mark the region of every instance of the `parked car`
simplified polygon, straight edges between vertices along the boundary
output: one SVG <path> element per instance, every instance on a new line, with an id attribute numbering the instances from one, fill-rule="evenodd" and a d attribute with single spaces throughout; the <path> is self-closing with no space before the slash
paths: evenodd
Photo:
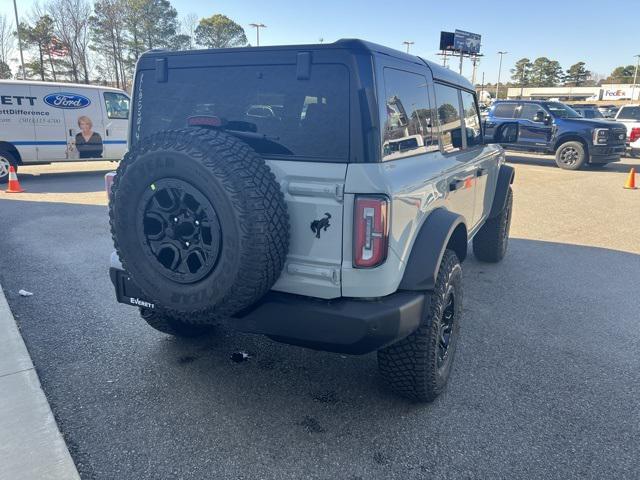
<path id="1" fill-rule="evenodd" d="M 554 154 L 557 166 L 564 169 L 576 170 L 586 165 L 600 165 L 618 161 L 624 152 L 626 132 L 617 122 L 583 118 L 572 108 L 560 102 L 542 101 L 508 101 L 495 102 L 485 122 L 485 132 L 487 137 L 510 149 Z"/>
<path id="2" fill-rule="evenodd" d="M 597 107 L 600 112 L 605 118 L 609 118 L 613 119 L 616 115 L 618 110 L 619 110 L 619 106 L 613 105 L 601 105 Z"/>
<path id="3" fill-rule="evenodd" d="M 114 88 L 72 84 L 32 81 L 0 80 L 0 168 L 0 183 L 7 182 L 9 166 L 44 164 L 56 162 L 91 160 L 120 160 L 126 151 L 129 108 L 129 96 L 124 92 Z"/>
<path id="4" fill-rule="evenodd" d="M 640 105 L 624 105 L 619 110 L 615 118 L 616 121 L 624 124 L 627 132 L 627 147 L 631 156 L 640 156 Z"/>
<path id="5" fill-rule="evenodd" d="M 605 118 L 599 109 L 594 105 L 573 104 L 569 106 L 578 113 L 581 117 L 591 119 L 601 119 Z"/>
<path id="6" fill-rule="evenodd" d="M 505 164 L 501 146 L 484 144 L 474 87 L 467 79 L 424 59 L 360 40 L 342 40 L 332 44 L 178 52 L 156 51 L 145 53 L 136 64 L 129 151 L 119 166 L 110 191 L 110 218 L 115 247 L 110 270 L 118 301 L 140 308 L 141 317 L 154 329 L 173 335 L 193 336 L 208 333 L 216 322 L 225 321 L 240 331 L 263 334 L 278 341 L 326 351 L 361 354 L 377 351 L 380 371 L 395 391 L 414 400 L 432 401 L 444 388 L 451 371 L 463 313 L 461 263 L 465 260 L 470 239 L 477 259 L 497 263 L 506 254 L 511 216 L 513 169 Z M 281 105 L 280 117 L 252 115 L 251 105 Z M 202 103 L 212 106 L 206 115 L 194 114 Z"/>

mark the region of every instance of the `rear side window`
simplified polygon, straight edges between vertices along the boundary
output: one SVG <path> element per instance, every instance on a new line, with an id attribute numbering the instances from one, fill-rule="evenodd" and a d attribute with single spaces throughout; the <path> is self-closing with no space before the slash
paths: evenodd
<path id="1" fill-rule="evenodd" d="M 104 92 L 104 98 L 106 111 L 108 119 L 129 119 L 129 98 L 123 94 L 112 92 Z"/>
<path id="2" fill-rule="evenodd" d="M 640 106 L 623 106 L 620 111 L 617 118 L 619 119 L 632 120 L 640 121 Z"/>
<path id="3" fill-rule="evenodd" d="M 475 97 L 472 93 L 465 91 L 461 91 L 462 102 L 465 125 L 466 138 L 467 142 L 467 147 L 470 147 L 482 144 L 482 131 L 479 113 L 476 106 Z"/>
<path id="4" fill-rule="evenodd" d="M 493 111 L 493 116 L 501 118 L 515 118 L 515 111 L 518 104 L 512 103 L 501 103 L 496 105 Z"/>
<path id="5" fill-rule="evenodd" d="M 455 88 L 435 83 L 435 88 L 436 100 L 437 104 L 436 107 L 440 125 L 441 134 L 440 138 L 443 150 L 446 153 L 456 152 L 462 148 L 462 122 L 460 113 L 459 90 Z"/>
<path id="6" fill-rule="evenodd" d="M 389 68 L 384 68 L 386 118 L 384 126 L 383 151 L 383 160 L 392 160 L 414 155 L 438 150 L 437 137 L 433 136 L 432 113 L 429 107 L 426 76 Z"/>
<path id="7" fill-rule="evenodd" d="M 271 65 L 207 67 L 169 70 L 168 81 L 164 83 L 155 82 L 153 72 L 147 74 L 143 81 L 142 104 L 134 125 L 140 125 L 135 138 L 147 136 L 160 130 L 184 128 L 189 117 L 203 115 L 219 118 L 230 132 L 245 140 L 262 155 L 270 155 L 347 162 L 349 153 L 349 71 L 345 66 L 334 64 L 313 64 L 310 78 L 297 79 L 296 65 Z"/>

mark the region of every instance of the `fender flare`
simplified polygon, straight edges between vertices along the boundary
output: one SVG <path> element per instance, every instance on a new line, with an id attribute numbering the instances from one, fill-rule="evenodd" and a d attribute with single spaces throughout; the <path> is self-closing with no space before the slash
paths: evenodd
<path id="1" fill-rule="evenodd" d="M 495 193 L 490 213 L 488 218 L 496 218 L 504 208 L 506 204 L 509 187 L 513 182 L 515 175 L 515 171 L 513 167 L 502 164 L 499 170 Z"/>
<path id="2" fill-rule="evenodd" d="M 464 217 L 439 207 L 427 217 L 420 230 L 413 245 L 399 288 L 401 290 L 425 291 L 434 289 L 442 257 L 450 242 L 453 241 L 452 246 L 462 263 L 466 256 L 467 240 L 467 232 Z"/>

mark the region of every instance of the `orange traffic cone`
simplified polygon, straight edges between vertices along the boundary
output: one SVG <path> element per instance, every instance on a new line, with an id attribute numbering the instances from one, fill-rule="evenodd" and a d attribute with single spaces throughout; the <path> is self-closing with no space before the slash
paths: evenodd
<path id="1" fill-rule="evenodd" d="M 11 165 L 9 171 L 8 190 L 7 188 L 6 193 L 19 193 L 24 192 L 19 183 L 15 167 Z"/>
<path id="2" fill-rule="evenodd" d="M 627 189 L 636 189 L 635 180 L 635 174 L 636 176 L 635 168 L 631 168 L 626 182 L 625 183 L 624 188 Z"/>

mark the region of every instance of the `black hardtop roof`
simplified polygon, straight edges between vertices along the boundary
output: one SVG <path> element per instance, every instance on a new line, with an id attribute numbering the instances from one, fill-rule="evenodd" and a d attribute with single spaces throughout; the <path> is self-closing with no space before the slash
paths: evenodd
<path id="1" fill-rule="evenodd" d="M 208 54 L 215 53 L 254 53 L 271 51 L 294 50 L 334 50 L 339 49 L 372 54 L 373 55 L 386 55 L 401 60 L 417 64 L 424 64 L 429 67 L 435 80 L 439 80 L 456 85 L 469 90 L 474 90 L 473 85 L 464 77 L 431 61 L 394 49 L 370 42 L 358 39 L 341 39 L 333 43 L 286 45 L 213 49 L 206 49 L 182 51 L 170 51 L 162 49 L 146 51 L 142 56 L 167 56 Z"/>

